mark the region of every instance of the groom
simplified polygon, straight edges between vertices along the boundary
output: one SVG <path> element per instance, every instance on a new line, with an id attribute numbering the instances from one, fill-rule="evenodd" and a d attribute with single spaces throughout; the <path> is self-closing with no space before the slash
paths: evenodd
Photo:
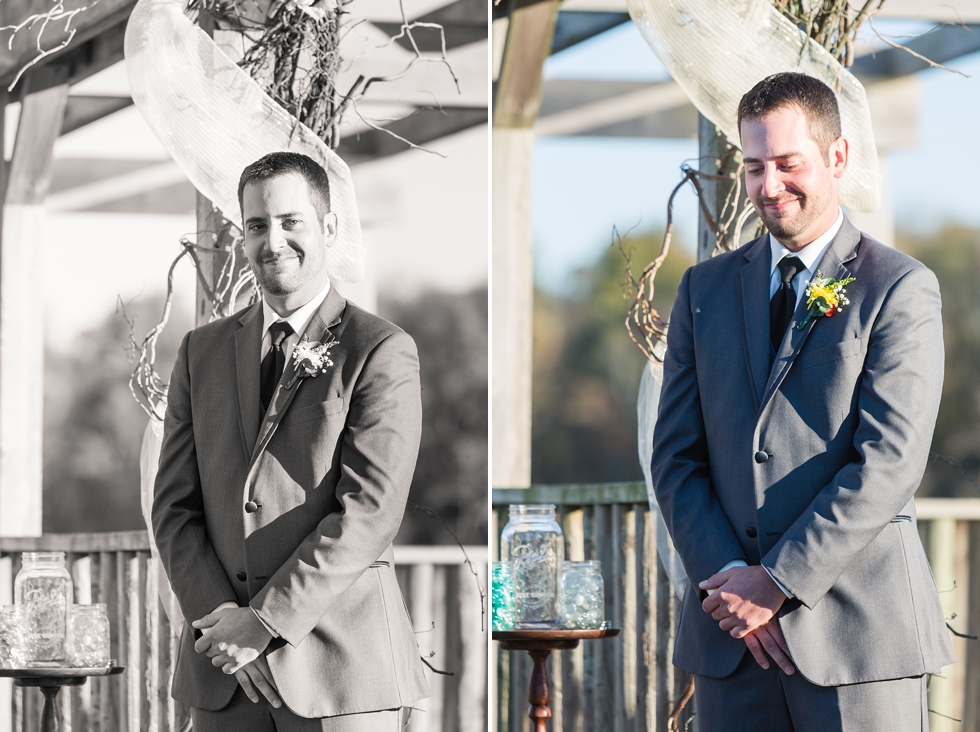
<path id="1" fill-rule="evenodd" d="M 323 168 L 305 155 L 285 152 L 268 155 L 244 169 L 239 186 L 246 256 L 263 294 L 260 302 L 239 313 L 196 329 L 184 337 L 172 375 L 152 517 L 159 552 L 185 617 L 194 621 L 182 635 L 172 694 L 191 708 L 195 731 L 399 732 L 400 712 L 428 694 L 414 634 L 395 576 L 392 543 L 402 519 L 419 447 L 421 416 L 418 358 L 413 340 L 395 326 L 348 303 L 328 281 L 328 248 L 344 246 L 330 202 L 330 182 Z"/>
<path id="2" fill-rule="evenodd" d="M 934 275 L 918 262 L 867 237 L 852 226 L 838 207 L 838 184 L 846 171 L 849 151 L 834 94 L 824 83 L 801 74 L 781 73 L 763 80 L 742 98 L 738 111 L 747 192 L 770 234 L 689 269 L 682 279 L 671 317 L 652 463 L 656 497 L 693 587 L 684 596 L 673 663 L 696 675 L 697 723 L 700 731 L 897 732 L 928 729 L 924 676 L 954 661 L 935 585 L 917 533 L 913 495 L 924 472 L 939 404 L 944 369 L 939 289 Z M 808 318 L 807 284 L 826 278 L 850 281 L 836 311 Z"/>

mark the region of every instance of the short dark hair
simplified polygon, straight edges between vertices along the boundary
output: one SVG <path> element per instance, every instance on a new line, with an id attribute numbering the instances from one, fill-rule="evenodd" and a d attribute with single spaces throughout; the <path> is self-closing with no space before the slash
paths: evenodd
<path id="1" fill-rule="evenodd" d="M 323 167 L 310 157 L 300 153 L 285 151 L 269 153 L 246 167 L 241 174 L 238 189 L 239 208 L 243 208 L 243 192 L 247 184 L 266 180 L 289 173 L 298 173 L 306 180 L 310 190 L 312 202 L 317 213 L 321 220 L 330 210 L 330 196 L 328 176 Z"/>
<path id="2" fill-rule="evenodd" d="M 825 153 L 832 142 L 841 136 L 840 114 L 836 96 L 829 86 L 817 79 L 802 73 L 783 72 L 772 75 L 761 81 L 741 98 L 738 108 L 738 126 L 740 131 L 743 119 L 758 119 L 773 111 L 787 107 L 797 107 L 806 117 L 810 136 Z"/>

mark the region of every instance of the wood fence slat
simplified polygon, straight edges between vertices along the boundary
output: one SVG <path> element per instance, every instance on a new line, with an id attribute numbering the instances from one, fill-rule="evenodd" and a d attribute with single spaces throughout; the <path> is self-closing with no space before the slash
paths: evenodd
<path id="1" fill-rule="evenodd" d="M 578 645 L 582 650 L 583 673 L 582 706 L 583 726 L 584 732 L 591 732 L 596 729 L 596 721 L 598 713 L 596 707 L 598 670 L 597 663 L 601 660 L 597 655 L 598 650 L 595 643 L 583 642 Z M 596 535 L 597 531 L 597 514 L 595 505 L 583 508 L 583 530 L 584 560 L 602 559 L 597 555 L 598 540 Z"/>
<path id="2" fill-rule="evenodd" d="M 969 600 L 967 616 L 964 620 L 965 633 L 980 637 L 980 521 L 969 521 L 968 528 Z M 963 722 L 963 730 L 973 732 L 980 730 L 980 641 L 968 641 L 966 655 L 964 662 L 964 685 L 966 689 Z"/>
<path id="3" fill-rule="evenodd" d="M 609 730 L 613 732 L 620 732 L 621 728 L 617 726 L 617 710 L 621 696 L 617 694 L 618 678 L 618 665 L 616 661 L 616 650 L 621 644 L 620 637 L 611 640 L 595 641 L 584 641 L 595 647 L 597 684 L 596 688 L 594 725 L 596 730 Z M 606 607 L 612 611 L 612 623 L 621 622 L 621 617 L 617 617 L 619 606 L 619 580 L 613 575 L 618 565 L 617 556 L 618 550 L 615 544 L 617 532 L 614 527 L 613 516 L 615 506 L 601 505 L 595 507 L 595 531 L 596 557 L 601 563 L 604 573 L 604 591 Z"/>
<path id="4" fill-rule="evenodd" d="M 583 650 L 581 642 L 577 648 L 562 653 L 561 670 L 561 719 L 563 732 L 583 732 L 584 727 L 582 698 L 583 686 Z M 585 561 L 584 512 L 581 507 L 572 507 L 564 511 L 562 526 L 565 544 L 565 556 L 567 561 Z"/>

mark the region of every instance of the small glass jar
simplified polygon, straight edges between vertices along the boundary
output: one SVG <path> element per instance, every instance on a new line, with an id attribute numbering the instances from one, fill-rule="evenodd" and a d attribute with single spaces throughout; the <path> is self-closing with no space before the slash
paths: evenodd
<path id="1" fill-rule="evenodd" d="M 509 520 L 501 535 L 501 561 L 512 562 L 515 605 L 514 628 L 519 629 L 548 629 L 560 627 L 562 622 L 561 587 L 560 583 L 564 553 L 564 543 L 561 529 L 557 522 L 555 504 L 541 505 L 513 505 L 509 507 Z"/>
<path id="2" fill-rule="evenodd" d="M 584 561 L 582 562 L 565 562 L 563 566 L 562 592 L 563 596 L 563 613 L 564 627 L 575 629 L 594 629 L 603 627 L 604 617 L 604 589 L 600 561 Z"/>
<path id="3" fill-rule="evenodd" d="M 22 669 L 27 667 L 29 647 L 27 627 L 27 608 L 19 605 L 0 606 L 0 667 L 10 669 L 18 668 Z"/>
<path id="4" fill-rule="evenodd" d="M 512 566 L 510 562 L 492 562 L 491 587 L 492 629 L 496 631 L 504 631 L 511 630 L 514 626 L 514 612 L 515 608 Z"/>
<path id="5" fill-rule="evenodd" d="M 70 658 L 72 666 L 88 668 L 103 667 L 108 666 L 110 650 L 110 629 L 106 605 L 101 603 L 89 605 L 75 605 L 72 609 L 70 623 Z"/>
<path id="6" fill-rule="evenodd" d="M 28 666 L 54 667 L 67 665 L 68 661 L 67 635 L 70 611 L 73 599 L 73 586 L 71 577 L 66 567 L 64 552 L 25 552 L 22 556 L 22 566 L 14 582 L 15 603 L 26 607 L 29 648 Z"/>

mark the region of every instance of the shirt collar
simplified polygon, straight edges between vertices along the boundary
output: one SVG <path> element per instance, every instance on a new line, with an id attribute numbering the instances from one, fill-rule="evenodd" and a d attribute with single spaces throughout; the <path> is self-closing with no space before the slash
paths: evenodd
<path id="1" fill-rule="evenodd" d="M 330 290 L 330 284 L 329 279 L 323 289 L 308 302 L 284 319 L 290 325 L 297 336 L 301 336 L 306 329 L 313 315 L 320 307 Z M 274 323 L 282 319 L 263 297 L 262 303 L 263 307 L 263 339 L 268 333 L 269 327 Z"/>
<path id="2" fill-rule="evenodd" d="M 774 237 L 770 233 L 769 240 L 771 253 L 770 274 L 774 272 L 780 260 L 787 256 L 797 256 L 802 262 L 811 275 L 815 274 L 815 269 L 825 251 L 842 226 L 843 222 L 843 213 L 839 206 L 838 217 L 832 226 L 808 245 L 798 252 L 792 252 L 786 248 Z"/>

